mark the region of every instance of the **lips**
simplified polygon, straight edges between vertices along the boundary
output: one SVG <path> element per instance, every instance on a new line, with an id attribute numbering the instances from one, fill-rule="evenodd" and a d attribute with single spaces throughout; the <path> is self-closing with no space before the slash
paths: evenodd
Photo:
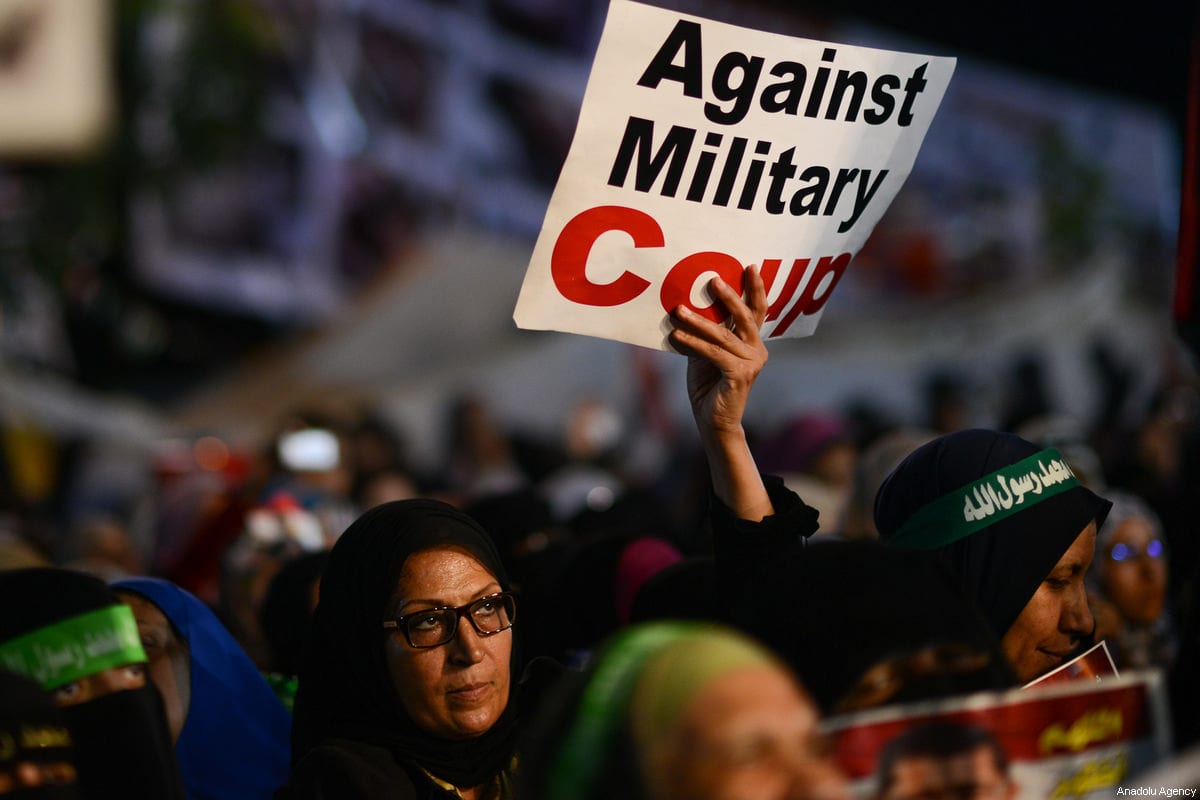
<path id="1" fill-rule="evenodd" d="M 457 687 L 448 691 L 447 696 L 453 701 L 465 703 L 472 703 L 481 701 L 488 695 L 491 690 L 491 684 L 487 682 L 479 682 Z"/>
<path id="2" fill-rule="evenodd" d="M 1046 650 L 1040 650 L 1043 654 L 1054 661 L 1058 664 L 1066 663 L 1073 655 L 1075 651 L 1068 651 L 1064 653 L 1060 653 Z"/>

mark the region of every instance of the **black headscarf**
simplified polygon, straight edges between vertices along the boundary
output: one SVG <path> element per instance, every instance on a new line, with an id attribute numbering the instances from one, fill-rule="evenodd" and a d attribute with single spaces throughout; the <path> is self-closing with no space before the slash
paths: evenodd
<path id="1" fill-rule="evenodd" d="M 509 583 L 493 541 L 475 521 L 454 507 L 434 500 L 417 499 L 384 503 L 364 513 L 343 533 L 330 553 L 321 584 L 308 657 L 301 669 L 293 727 L 293 762 L 326 739 L 348 739 L 387 748 L 400 762 L 413 763 L 458 786 L 479 786 L 508 765 L 516 745 L 518 656 L 514 646 L 508 706 L 496 722 L 485 734 L 466 740 L 441 739 L 422 730 L 405 714 L 392 686 L 384 655 L 385 634 L 382 624 L 386 605 L 395 590 L 404 561 L 412 554 L 437 547 L 458 546 L 470 552 L 507 591 Z"/>
<path id="2" fill-rule="evenodd" d="M 324 550 L 301 555 L 285 563 L 271 580 L 259 614 L 260 623 L 271 652 L 271 670 L 286 675 L 296 675 L 305 650 L 311 624 L 313 587 L 321 577 L 328 555 Z"/>
<path id="3" fill-rule="evenodd" d="M 5 669 L 0 669 L 0 738 L 8 745 L 0 749 L 0 770 L 11 771 L 24 762 L 39 764 L 63 763 L 75 768 L 76 759 L 71 737 L 60 710 L 54 706 L 48 694 L 33 680 Z M 18 789 L 3 795 L 8 800 L 77 800 L 81 798 L 75 780 L 71 779 L 60 784 L 49 784 Z"/>
<path id="4" fill-rule="evenodd" d="M 1090 521 L 1102 524 L 1111 504 L 1080 484 L 993 523 L 975 533 L 937 549 L 969 595 L 973 598 L 999 637 L 1004 635 L 1055 565 Z M 973 428 L 941 436 L 916 449 L 895 468 L 877 491 L 874 517 L 881 538 L 886 542 L 894 538 L 906 521 L 929 504 L 974 481 L 1039 453 L 1041 448 L 1013 434 Z"/>
<path id="5" fill-rule="evenodd" d="M 727 606 L 729 621 L 769 645 L 795 670 L 824 713 L 833 713 L 871 667 L 934 646 L 961 647 L 982 655 L 968 672 L 949 671 L 920 680 L 906 679 L 903 691 L 888 698 L 888 702 L 929 698 L 1011 686 L 1016 682 L 1001 653 L 998 639 L 946 569 L 927 553 L 889 549 L 873 541 L 827 540 L 784 553 L 759 567 L 752 577 L 753 592 L 746 592 Z"/>
<path id="6" fill-rule="evenodd" d="M 160 695 L 148 678 L 144 687 L 113 692 L 84 703 L 61 709 L 75 744 L 80 787 L 86 797 L 119 797 L 131 800 L 168 800 L 184 796 Z M 83 614 L 115 606 L 126 608 L 106 583 L 90 575 L 59 568 L 34 568 L 0 572 L 0 644 Z"/>

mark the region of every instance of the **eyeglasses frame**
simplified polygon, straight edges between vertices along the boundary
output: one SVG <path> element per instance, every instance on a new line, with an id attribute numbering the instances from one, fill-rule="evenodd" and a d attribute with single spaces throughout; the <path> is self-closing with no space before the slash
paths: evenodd
<path id="1" fill-rule="evenodd" d="M 502 591 L 482 597 L 460 606 L 441 606 L 422 609 L 390 619 L 384 620 L 382 624 L 383 629 L 390 631 L 395 630 L 401 631 L 410 646 L 417 649 L 430 649 L 442 646 L 452 641 L 459 631 L 459 620 L 464 617 L 468 619 L 472 627 L 479 636 L 488 637 L 511 629 L 515 621 L 516 611 L 516 594 L 510 591 Z M 437 612 L 455 611 L 453 626 L 446 639 L 436 644 L 428 645 L 418 645 L 413 642 L 409 631 L 405 625 L 407 619 L 436 611 Z M 501 598 L 508 598 L 512 604 L 512 611 L 507 626 L 493 631 L 485 631 L 480 629 L 470 610 L 477 605 L 489 601 L 494 601 Z"/>
<path id="2" fill-rule="evenodd" d="M 1161 538 L 1153 537 L 1143 548 L 1119 542 L 1108 548 L 1107 559 L 1115 564 L 1137 563 L 1143 558 L 1147 558 L 1153 561 L 1161 560 L 1165 555 L 1165 545 Z M 1124 548 L 1126 554 L 1118 559 L 1115 555 L 1117 548 Z M 1158 545 L 1156 553 L 1149 552 L 1156 543 Z"/>

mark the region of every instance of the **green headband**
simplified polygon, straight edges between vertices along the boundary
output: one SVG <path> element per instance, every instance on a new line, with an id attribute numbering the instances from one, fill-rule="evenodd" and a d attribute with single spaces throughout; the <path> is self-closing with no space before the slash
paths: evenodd
<path id="1" fill-rule="evenodd" d="M 122 604 L 107 607 L 64 620 L 0 644 L 0 665 L 31 678 L 47 690 L 52 690 L 71 682 L 118 666 L 147 661 L 140 639 L 135 618 L 130 607 Z"/>
<path id="2" fill-rule="evenodd" d="M 908 549 L 929 550 L 936 549 L 972 535 L 1008 517 L 1025 510 L 1056 495 L 1081 485 L 1068 465 L 1056 449 L 1049 448 L 956 489 L 925 505 L 912 515 L 887 542 Z"/>
<path id="3" fill-rule="evenodd" d="M 617 733 L 630 696 L 637 682 L 639 668 L 647 658 L 664 646 L 691 636 L 707 627 L 698 623 L 657 623 L 627 629 L 619 633 L 603 655 L 582 696 L 574 725 L 568 733 L 550 770 L 545 797 L 549 800 L 576 800 L 580 796 L 579 787 L 590 786 L 597 771 L 602 765 L 604 755 Z"/>

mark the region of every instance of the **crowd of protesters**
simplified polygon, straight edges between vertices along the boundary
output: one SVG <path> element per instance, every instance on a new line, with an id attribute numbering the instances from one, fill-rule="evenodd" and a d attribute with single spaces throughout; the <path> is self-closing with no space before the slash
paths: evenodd
<path id="1" fill-rule="evenodd" d="M 717 278 L 710 289 L 730 315 L 727 325 L 677 311 L 671 341 L 689 359 L 687 391 L 699 435 L 667 440 L 652 472 L 630 456 L 630 423 L 602 404 L 581 404 L 561 442 L 536 441 L 505 430 L 479 395 L 453 405 L 445 468 L 429 473 L 408 463 L 402 432 L 372 417 L 352 420 L 300 410 L 257 455 L 223 456 L 214 467 L 160 468 L 152 495 L 101 516 L 40 517 L 10 486 L 0 548 L 0 668 L 4 698 L 0 721 L 12 742 L 35 729 L 45 744 L 0 752 L 0 794 L 20 788 L 32 797 L 229 798 L 849 798 L 848 782 L 823 744 L 820 721 L 840 712 L 1023 685 L 1105 639 L 1120 669 L 1158 668 L 1166 675 L 1175 749 L 1181 753 L 1199 741 L 1196 513 L 1200 404 L 1190 381 L 1166 382 L 1140 414 L 1119 416 L 1104 402 L 1098 419 L 1067 424 L 1048 403 L 1016 408 L 992 430 L 966 427 L 954 414 L 953 382 L 932 381 L 930 416 L 902 424 L 860 414 L 802 413 L 776 431 L 753 430 L 744 416 L 768 353 L 757 332 L 767 308 L 762 281 L 751 268 L 744 300 Z M 1002 492 L 1026 479 L 1033 459 L 1050 475 L 1019 502 L 962 513 L 964 492 L 996 480 Z M 1097 382 L 1099 395 L 1120 394 L 1121 386 Z M 963 753 L 982 746 L 962 733 Z"/>

